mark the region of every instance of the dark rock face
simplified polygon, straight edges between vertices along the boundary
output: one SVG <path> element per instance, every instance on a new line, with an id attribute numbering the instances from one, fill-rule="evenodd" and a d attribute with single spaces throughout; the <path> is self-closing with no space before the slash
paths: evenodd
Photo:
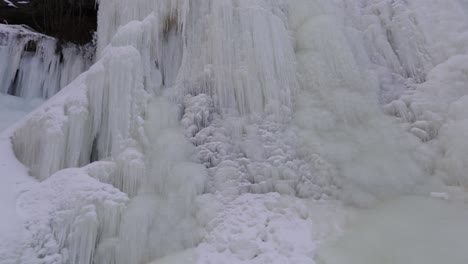
<path id="1" fill-rule="evenodd" d="M 97 5 L 95 0 L 30 0 L 29 2 L 22 0 L 7 0 L 9 1 L 0 0 L 0 23 L 15 24 L 24 24 L 39 32 L 56 38 L 61 41 L 82 44 L 90 42 L 97 27 Z"/>

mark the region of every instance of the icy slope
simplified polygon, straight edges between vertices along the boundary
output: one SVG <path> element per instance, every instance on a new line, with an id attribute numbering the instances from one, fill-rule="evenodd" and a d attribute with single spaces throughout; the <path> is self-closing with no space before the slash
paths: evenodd
<path id="1" fill-rule="evenodd" d="M 97 61 L 92 67 L 37 110 L 4 134 L 2 145 L 27 167 L 33 180 L 20 195 L 11 191 L 6 199 L 16 200 L 20 216 L 27 228 L 23 235 L 25 243 L 18 239 L 4 254 L 8 262 L 55 263 L 179 263 L 183 258 L 200 263 L 315 263 L 317 248 L 341 232 L 352 213 L 361 213 L 354 206 L 375 207 L 402 195 L 413 194 L 427 196 L 434 191 L 447 191 L 445 184 L 466 188 L 465 134 L 466 56 L 466 7 L 461 1 L 453 0 L 441 7 L 436 0 L 424 2 L 417 0 L 400 1 L 246 0 L 168 1 L 137 0 L 131 4 L 124 0 L 100 0 Z M 7 165 L 6 170 L 26 178 L 24 170 Z M 449 219 L 457 219 L 456 210 L 444 209 Z M 383 206 L 377 213 L 385 216 L 393 208 Z M 411 228 L 421 243 L 425 242 L 416 228 Z M 462 221 L 455 220 L 455 229 L 462 228 Z M 446 26 L 434 25 L 437 20 L 445 21 Z M 182 254 L 161 258 L 184 249 Z M 431 14 L 435 20 L 428 20 L 425 14 Z"/>

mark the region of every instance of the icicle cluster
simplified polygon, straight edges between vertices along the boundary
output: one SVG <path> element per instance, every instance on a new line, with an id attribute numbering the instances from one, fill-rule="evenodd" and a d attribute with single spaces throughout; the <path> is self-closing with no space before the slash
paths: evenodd
<path id="1" fill-rule="evenodd" d="M 143 82 L 140 55 L 133 47 L 107 49 L 106 55 L 87 72 L 82 75 L 65 89 L 64 93 L 59 94 L 38 110 L 22 125 L 17 129 L 13 137 L 13 144 L 15 152 L 19 160 L 30 167 L 31 175 L 43 180 L 53 173 L 64 168 L 83 166 L 94 160 L 98 160 L 110 157 L 117 158 L 126 146 L 124 141 L 129 139 L 132 133 L 137 133 L 135 124 L 144 107 L 146 94 L 143 89 Z"/>
<path id="2" fill-rule="evenodd" d="M 244 115 L 252 113 L 269 113 L 281 117 L 288 116 L 297 87 L 295 68 L 295 58 L 287 27 L 286 10 L 286 4 L 281 1 L 232 1 L 228 0 L 216 1 L 212 0 L 201 3 L 190 2 L 190 11 L 184 29 L 187 45 L 184 51 L 184 62 L 181 69 L 180 81 L 185 93 L 195 94 L 204 93 L 213 98 L 216 109 L 224 114 L 228 113 Z"/>
<path id="3" fill-rule="evenodd" d="M 0 59 L 2 62 L 0 66 L 0 93 L 8 94 L 30 99 L 39 97 L 46 99 L 51 97 L 68 84 L 89 67 L 92 60 L 92 52 L 90 48 L 80 47 L 70 44 L 60 44 L 57 40 L 38 33 L 33 32 L 21 26 L 14 26 L 0 25 Z"/>
<path id="4" fill-rule="evenodd" d="M 40 195 L 47 195 L 51 185 L 56 185 L 57 176 L 61 179 L 60 187 L 69 193 L 71 202 L 63 201 L 57 196 L 57 206 L 51 207 L 41 221 L 52 221 L 53 223 L 38 227 L 30 232 L 34 243 L 23 257 L 51 258 L 52 263 L 75 263 L 79 264 L 98 263 L 115 263 L 115 255 L 120 225 L 121 214 L 128 200 L 126 194 L 112 187 L 112 185 L 133 195 L 130 190 L 132 177 L 141 178 L 145 176 L 145 167 L 139 139 L 144 138 L 143 123 L 144 110 L 148 99 L 148 94 L 144 89 L 142 62 L 140 54 L 134 47 L 128 46 L 116 47 L 108 46 L 99 61 L 54 97 L 19 124 L 12 137 L 13 148 L 18 159 L 29 167 L 31 175 L 42 181 L 36 191 Z M 50 241 L 49 231 L 57 235 L 56 240 Z M 83 181 L 97 189 L 91 189 L 85 184 L 76 184 L 76 181 Z M 35 207 L 26 207 L 25 211 L 29 214 Z M 72 170 L 64 168 L 83 167 L 85 168 Z M 51 248 L 42 246 L 45 242 L 50 244 Z M 110 195 L 104 195 L 107 190 L 112 190 Z M 99 200 L 94 199 L 92 193 L 98 196 Z M 62 202 L 68 206 L 63 210 Z M 56 214 L 64 215 L 57 218 Z"/>

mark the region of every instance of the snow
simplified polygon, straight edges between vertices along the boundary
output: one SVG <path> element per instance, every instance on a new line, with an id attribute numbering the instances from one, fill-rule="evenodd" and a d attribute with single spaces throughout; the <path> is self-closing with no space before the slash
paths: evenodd
<path id="1" fill-rule="evenodd" d="M 206 225 L 207 233 L 204 240 L 196 249 L 198 258 L 196 263 L 314 263 L 314 257 L 317 246 L 324 242 L 324 238 L 331 234 L 339 232 L 348 217 L 347 213 L 338 202 L 325 203 L 281 195 L 277 193 L 267 194 L 245 194 L 233 200 L 220 196 L 210 196 L 201 198 L 201 211 L 206 210 L 207 206 L 203 201 L 218 199 L 221 212 Z"/>
<path id="2" fill-rule="evenodd" d="M 2 184 L 0 184 L 0 207 L 2 211 L 0 215 L 0 263 L 5 264 L 10 264 L 17 263 L 16 260 L 21 251 L 22 236 L 23 230 L 22 219 L 17 213 L 16 201 L 21 191 L 33 181 L 33 180 L 27 177 L 27 169 L 17 161 L 13 154 L 11 146 L 4 134 L 0 134 L 0 139 L 2 143 L 0 146 L 0 155 L 1 159 L 0 166 L 0 177 Z"/>
<path id="3" fill-rule="evenodd" d="M 17 8 L 16 7 L 12 2 L 11 2 L 7 0 L 3 0 L 3 2 L 5 2 L 8 6 L 13 7 Z"/>
<path id="4" fill-rule="evenodd" d="M 99 0 L 96 64 L 33 112 L 2 134 L 2 158 L 7 176 L 2 176 L 2 208 L 6 213 L 1 219 L 3 254 L 10 263 L 121 263 L 343 263 L 343 259 L 360 263 L 372 263 L 373 258 L 396 257 L 396 263 L 454 260 L 464 264 L 467 255 L 463 247 L 465 215 L 468 156 L 467 134 L 468 34 L 467 5 L 460 1 L 384 0 L 349 1 L 339 0 L 209 0 L 200 2 L 184 0 L 140 0 L 130 3 L 124 0 Z M 41 54 L 36 54 L 24 62 L 24 68 L 33 67 Z M 36 86 L 30 92 L 48 99 L 49 93 Z M 445 249 L 452 238 L 460 245 Z M 28 104 L 16 108 L 26 113 Z M 14 100 L 5 96 L 5 104 Z"/>

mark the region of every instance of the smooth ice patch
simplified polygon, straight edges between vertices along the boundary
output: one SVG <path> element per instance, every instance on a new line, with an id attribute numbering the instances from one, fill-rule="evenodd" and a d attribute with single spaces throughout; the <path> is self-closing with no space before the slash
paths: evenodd
<path id="1" fill-rule="evenodd" d="M 21 98 L 9 95 L 4 94 L 0 94 L 0 132 L 12 125 L 30 112 L 34 109 L 38 107 L 43 101 L 42 99 L 36 99 L 28 100 Z"/>
<path id="2" fill-rule="evenodd" d="M 317 264 L 405 264 L 409 263 L 416 264 L 438 264 L 442 263 L 459 264 L 468 264 L 467 240 L 468 234 L 468 203 L 449 201 L 432 197 L 408 196 L 382 204 L 376 208 L 362 211 L 348 227 L 348 231 L 338 240 L 323 248 L 318 250 Z"/>
<path id="3" fill-rule="evenodd" d="M 189 249 L 189 250 L 182 251 L 166 257 L 156 260 L 155 261 L 150 263 L 151 264 L 177 264 L 184 263 L 186 264 L 191 263 L 195 263 L 197 257 L 193 249 Z"/>

